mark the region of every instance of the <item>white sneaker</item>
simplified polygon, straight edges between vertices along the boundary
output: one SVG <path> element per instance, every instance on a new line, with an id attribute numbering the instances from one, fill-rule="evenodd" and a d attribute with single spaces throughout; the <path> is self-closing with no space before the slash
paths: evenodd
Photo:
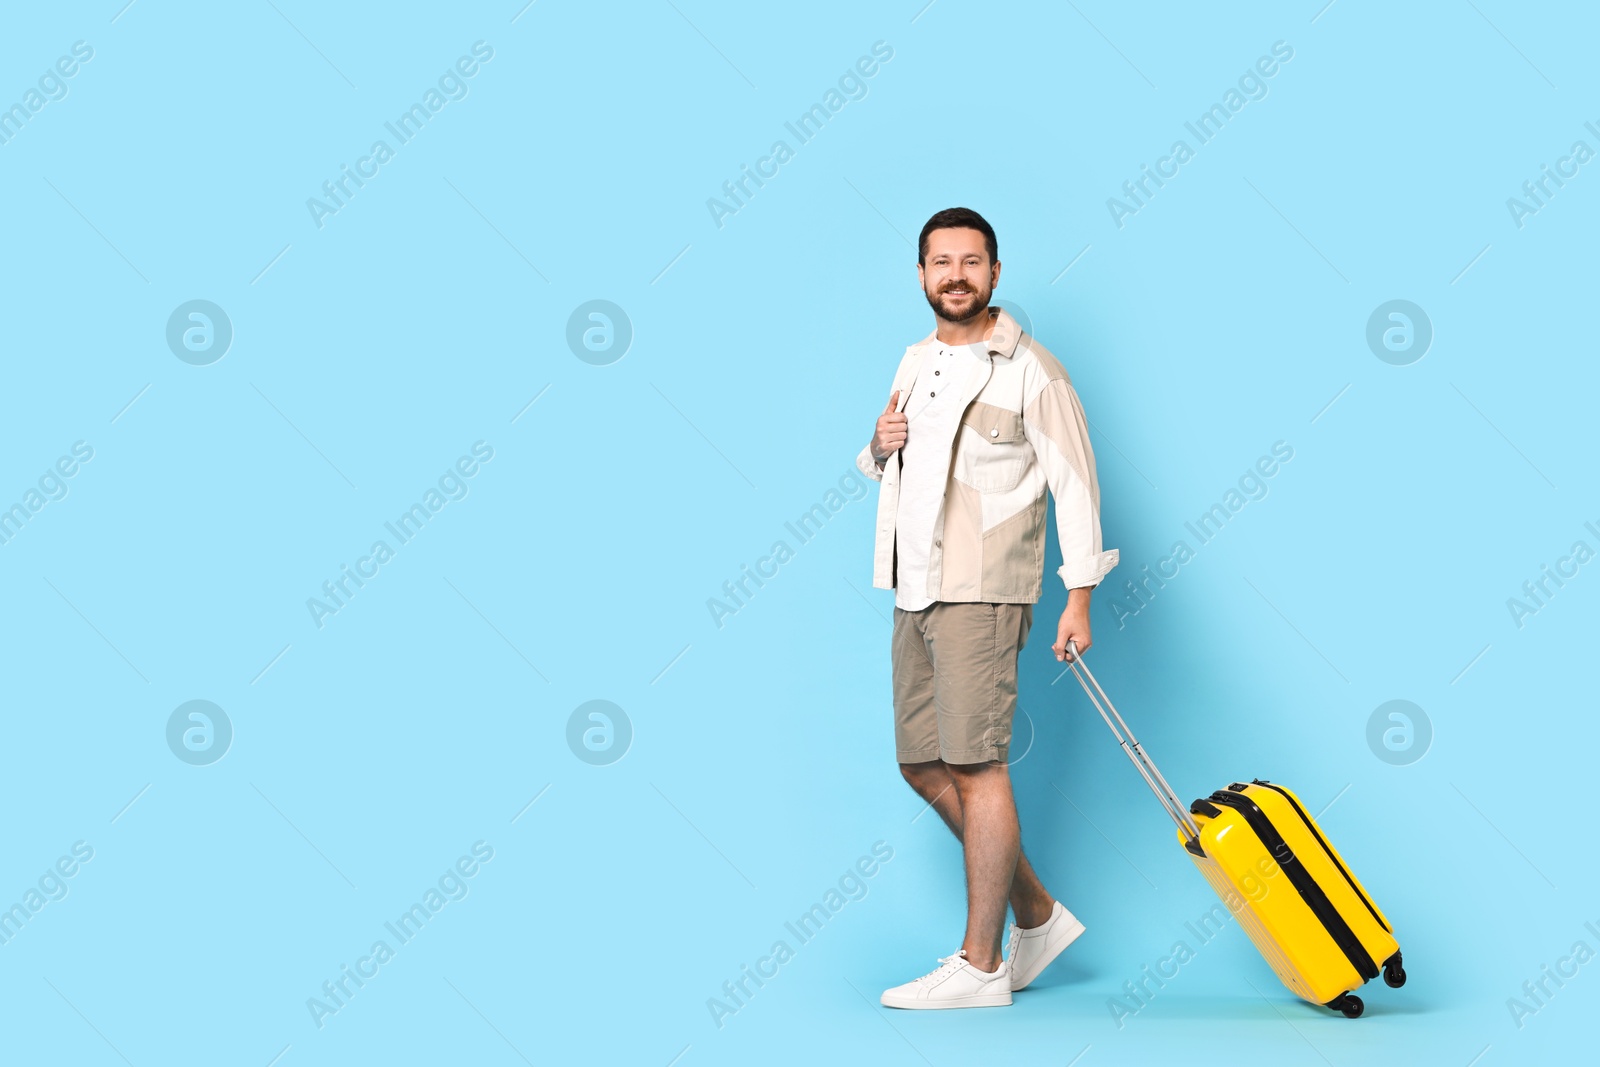
<path id="1" fill-rule="evenodd" d="M 994 973 L 980 971 L 966 961 L 964 949 L 951 956 L 941 958 L 939 968 L 911 982 L 886 990 L 879 999 L 884 1006 L 906 1009 L 936 1009 L 1010 1005 L 1012 1001 L 1010 978 L 1007 962 L 1002 961 Z"/>
<path id="2" fill-rule="evenodd" d="M 1083 933 L 1086 927 L 1059 902 L 1055 900 L 1050 918 L 1045 925 L 1033 928 L 1022 928 L 1012 923 L 1006 957 L 1011 977 L 1011 990 L 1020 990 L 1032 982 L 1060 953 Z"/>

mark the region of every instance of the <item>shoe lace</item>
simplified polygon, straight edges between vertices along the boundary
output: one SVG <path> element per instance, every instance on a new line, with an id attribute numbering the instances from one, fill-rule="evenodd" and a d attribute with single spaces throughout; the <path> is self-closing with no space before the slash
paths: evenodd
<path id="1" fill-rule="evenodd" d="M 1014 922 L 1009 925 L 1007 950 L 1004 957 L 1008 960 L 1014 960 L 1020 945 L 1023 930 Z"/>
<path id="2" fill-rule="evenodd" d="M 940 966 L 928 974 L 915 980 L 919 982 L 929 981 L 947 976 L 965 965 L 965 950 L 961 949 L 956 953 L 946 957 L 939 958 Z"/>

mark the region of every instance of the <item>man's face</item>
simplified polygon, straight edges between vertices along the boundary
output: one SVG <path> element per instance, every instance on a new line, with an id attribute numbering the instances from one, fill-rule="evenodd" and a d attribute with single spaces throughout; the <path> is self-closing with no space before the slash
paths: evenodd
<path id="1" fill-rule="evenodd" d="M 929 235 L 925 262 L 918 267 L 919 277 L 929 304 L 940 318 L 956 323 L 965 322 L 986 311 L 1000 271 L 1000 262 L 990 263 L 983 234 L 971 228 L 947 228 L 932 231 Z"/>

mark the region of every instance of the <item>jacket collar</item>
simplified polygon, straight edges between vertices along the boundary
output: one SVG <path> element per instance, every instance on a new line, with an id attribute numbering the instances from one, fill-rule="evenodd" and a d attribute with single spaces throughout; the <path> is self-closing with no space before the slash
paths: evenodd
<path id="1" fill-rule="evenodd" d="M 989 309 L 991 324 L 985 348 L 980 351 L 991 358 L 1012 358 L 1019 343 L 1022 331 L 1019 325 L 1002 306 L 991 305 Z M 936 328 L 920 341 L 908 348 L 908 352 L 912 349 L 924 347 L 936 341 Z"/>
<path id="2" fill-rule="evenodd" d="M 1022 331 L 1020 327 L 1004 308 L 991 305 L 991 326 L 985 348 L 977 350 L 982 354 L 983 380 L 987 382 L 988 372 L 997 358 L 1012 359 L 1019 344 Z M 927 346 L 936 341 L 936 328 L 919 342 L 908 346 L 896 378 L 895 387 L 902 391 L 897 410 L 904 411 L 910 399 L 911 390 Z"/>

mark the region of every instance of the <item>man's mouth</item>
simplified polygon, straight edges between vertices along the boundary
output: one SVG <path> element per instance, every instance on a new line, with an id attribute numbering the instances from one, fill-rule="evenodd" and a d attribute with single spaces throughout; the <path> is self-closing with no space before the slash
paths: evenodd
<path id="1" fill-rule="evenodd" d="M 962 288 L 953 288 L 945 290 L 946 295 L 958 296 L 970 295 L 970 290 Z"/>

